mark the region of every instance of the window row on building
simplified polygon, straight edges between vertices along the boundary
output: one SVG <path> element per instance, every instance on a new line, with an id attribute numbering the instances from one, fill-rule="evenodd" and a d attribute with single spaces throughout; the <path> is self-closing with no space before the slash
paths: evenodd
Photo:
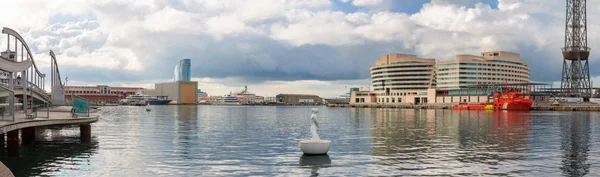
<path id="1" fill-rule="evenodd" d="M 468 66 L 487 67 L 498 67 L 505 68 L 524 69 L 528 69 L 527 65 L 521 64 L 508 65 L 498 64 L 478 63 L 448 63 L 446 64 L 437 64 L 436 67 L 439 68 L 455 67 L 460 66 Z M 501 61 L 496 61 L 499 62 Z M 508 62 L 510 61 L 505 61 Z M 513 62 L 516 63 L 518 62 Z"/>
<path id="2" fill-rule="evenodd" d="M 437 78 L 436 80 L 439 85 L 440 81 L 449 80 L 489 80 L 506 81 L 525 82 L 528 82 L 528 80 L 524 79 L 506 78 L 487 77 L 486 77 L 451 77 L 447 78 Z"/>
<path id="3" fill-rule="evenodd" d="M 449 71 L 454 71 L 458 70 L 463 71 L 463 70 L 470 71 L 480 71 L 503 72 L 507 72 L 525 74 L 529 74 L 529 71 L 527 70 L 520 70 L 506 69 L 502 69 L 484 68 L 479 68 L 465 67 L 462 67 L 458 68 L 446 68 L 438 69 L 436 70 L 440 72 Z"/>
<path id="4" fill-rule="evenodd" d="M 385 69 L 390 69 L 407 68 L 424 68 L 433 67 L 433 65 L 412 65 L 412 63 L 408 63 L 404 65 L 395 66 L 391 66 L 377 67 L 372 68 L 371 71 L 375 71 Z"/>
<path id="5" fill-rule="evenodd" d="M 502 76 L 509 77 L 520 78 L 529 79 L 529 76 L 527 75 L 506 74 L 502 73 L 495 73 L 477 72 L 452 72 L 448 73 L 439 73 L 435 75 L 438 76 L 443 76 L 462 75 L 467 75 L 486 76 Z"/>

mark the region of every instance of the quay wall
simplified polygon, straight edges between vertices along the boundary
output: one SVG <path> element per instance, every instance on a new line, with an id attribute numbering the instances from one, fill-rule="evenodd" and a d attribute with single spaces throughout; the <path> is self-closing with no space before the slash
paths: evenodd
<path id="1" fill-rule="evenodd" d="M 404 104 L 330 104 L 326 107 L 335 107 L 358 108 L 389 108 L 410 109 L 451 109 L 454 104 L 426 104 L 422 105 Z M 583 104 L 581 105 L 561 105 L 557 106 L 547 105 L 537 105 L 532 106 L 530 110 L 549 111 L 600 111 L 600 105 L 596 104 Z"/>

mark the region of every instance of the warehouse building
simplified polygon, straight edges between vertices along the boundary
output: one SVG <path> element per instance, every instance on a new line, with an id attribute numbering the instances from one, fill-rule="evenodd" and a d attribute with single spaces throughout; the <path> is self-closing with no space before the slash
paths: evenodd
<path id="1" fill-rule="evenodd" d="M 281 104 L 296 105 L 317 105 L 322 103 L 324 101 L 320 97 L 316 95 L 306 94 L 277 94 L 276 97 L 277 103 Z"/>

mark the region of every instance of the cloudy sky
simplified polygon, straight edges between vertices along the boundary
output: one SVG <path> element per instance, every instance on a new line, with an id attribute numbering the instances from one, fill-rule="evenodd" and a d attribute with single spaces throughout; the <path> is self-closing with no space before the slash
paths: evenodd
<path id="1" fill-rule="evenodd" d="M 245 84 L 254 92 L 260 95 L 272 96 L 278 93 L 312 93 L 327 97 L 337 96 L 345 91 L 346 87 L 370 85 L 369 68 L 384 53 L 410 53 L 443 61 L 452 59 L 457 54 L 478 54 L 483 51 L 502 50 L 516 52 L 532 67 L 532 81 L 559 82 L 562 63 L 560 49 L 564 44 L 565 0 L 559 0 L 195 0 L 13 0 L 0 1 L 0 26 L 13 28 L 19 32 L 36 54 L 35 58 L 45 71 L 49 70 L 49 49 L 56 53 L 63 78 L 69 76 L 68 85 L 88 85 L 107 84 L 113 86 L 137 86 L 153 88 L 153 83 L 171 81 L 175 62 L 184 58 L 192 58 L 193 80 L 199 81 L 199 87 L 212 95 L 220 95 L 241 90 Z M 594 54 L 594 49 L 599 49 L 600 1 L 588 1 L 588 27 L 589 45 L 592 49 L 590 64 L 594 68 L 600 68 L 600 54 Z M 591 73 L 600 84 L 600 69 L 591 69 Z"/>

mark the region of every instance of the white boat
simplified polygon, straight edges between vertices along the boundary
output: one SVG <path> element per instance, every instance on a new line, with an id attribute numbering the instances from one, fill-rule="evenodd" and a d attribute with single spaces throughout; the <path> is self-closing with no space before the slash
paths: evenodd
<path id="1" fill-rule="evenodd" d="M 124 99 L 121 101 L 127 104 L 138 104 L 147 105 L 145 104 L 154 105 L 165 105 L 172 101 L 171 100 L 163 99 L 159 99 L 159 98 L 148 95 L 144 95 L 144 94 L 138 91 L 136 94 L 128 96 Z"/>
<path id="2" fill-rule="evenodd" d="M 240 102 L 239 98 L 235 96 L 229 95 L 228 95 L 221 97 L 217 98 L 217 100 L 216 104 L 225 104 L 230 105 L 235 104 L 239 104 Z"/>

